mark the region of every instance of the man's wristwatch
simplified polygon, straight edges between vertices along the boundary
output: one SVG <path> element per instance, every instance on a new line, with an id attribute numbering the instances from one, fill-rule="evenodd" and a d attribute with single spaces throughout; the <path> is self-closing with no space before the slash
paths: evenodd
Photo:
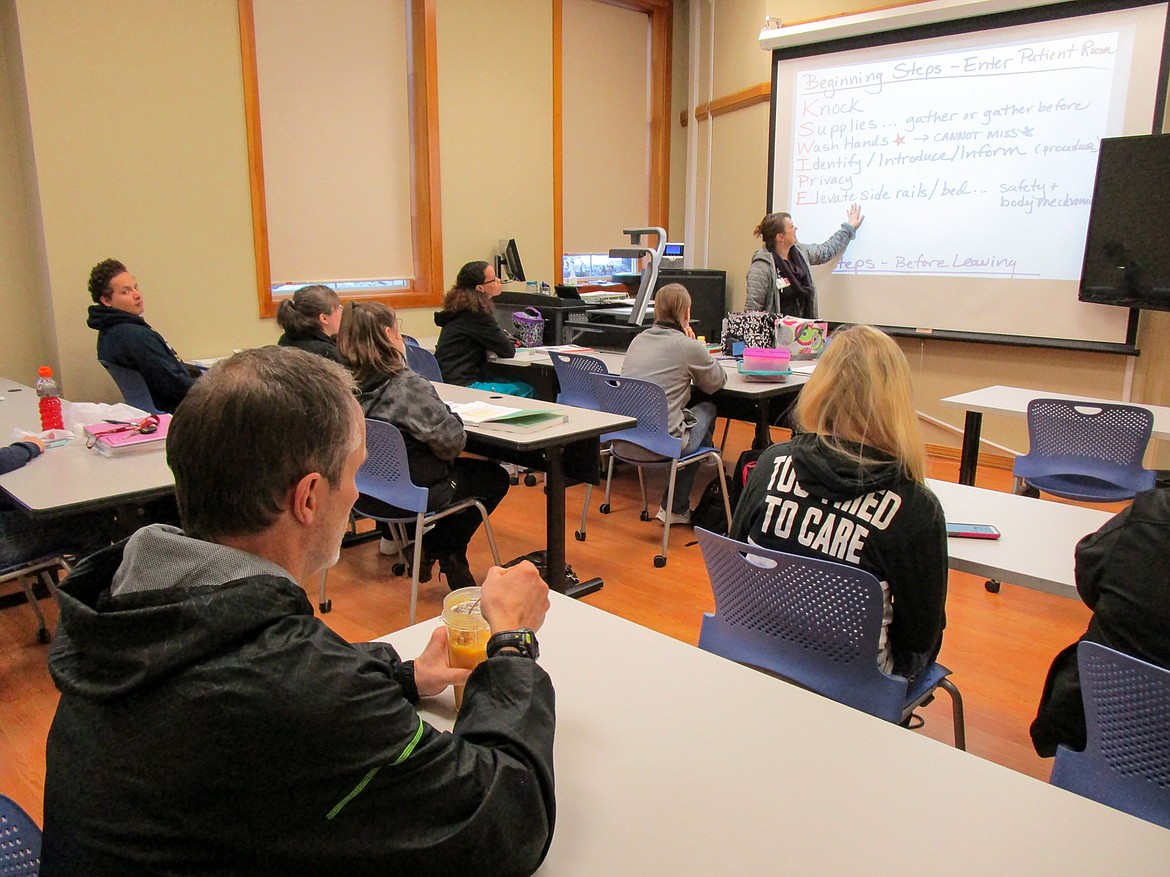
<path id="1" fill-rule="evenodd" d="M 507 655 L 525 657 L 535 660 L 539 657 L 539 647 L 534 631 L 526 627 L 513 630 L 502 631 L 492 635 L 486 646 L 486 654 L 489 659 L 497 655 Z"/>

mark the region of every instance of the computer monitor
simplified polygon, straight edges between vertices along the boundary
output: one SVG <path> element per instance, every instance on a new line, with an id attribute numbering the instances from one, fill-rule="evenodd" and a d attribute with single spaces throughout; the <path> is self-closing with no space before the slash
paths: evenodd
<path id="1" fill-rule="evenodd" d="M 506 282 L 513 281 L 525 282 L 526 278 L 518 252 L 515 239 L 500 239 L 499 244 L 500 253 L 496 258 L 496 275 Z"/>
<path id="2" fill-rule="evenodd" d="M 1132 308 L 1170 310 L 1170 232 L 1165 223 L 1152 218 L 1144 208 L 1150 193 L 1158 191 L 1170 173 L 1170 134 L 1102 138 L 1099 149 L 1097 175 L 1089 217 L 1079 295 L 1081 301 Z"/>

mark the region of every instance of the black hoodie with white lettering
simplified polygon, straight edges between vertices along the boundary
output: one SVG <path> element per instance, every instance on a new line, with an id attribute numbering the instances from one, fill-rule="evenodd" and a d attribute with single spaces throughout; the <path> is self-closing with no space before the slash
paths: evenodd
<path id="1" fill-rule="evenodd" d="M 794 554 L 857 566 L 875 575 L 881 581 L 886 603 L 879 663 L 884 671 L 913 676 L 938 653 L 945 624 L 948 561 L 944 515 L 937 499 L 925 485 L 908 478 L 890 456 L 871 448 L 851 447 L 867 460 L 863 464 L 831 448 L 816 435 L 804 434 L 765 450 L 751 475 L 736 509 L 731 535 L 735 539 Z"/>

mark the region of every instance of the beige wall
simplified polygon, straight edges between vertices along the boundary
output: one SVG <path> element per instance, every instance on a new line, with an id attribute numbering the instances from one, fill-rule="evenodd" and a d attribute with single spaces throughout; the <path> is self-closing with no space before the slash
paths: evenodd
<path id="1" fill-rule="evenodd" d="M 438 11 L 439 106 L 444 274 L 449 287 L 462 264 L 475 260 L 491 261 L 501 238 L 515 238 L 528 279 L 552 283 L 554 267 L 552 233 L 552 10 L 547 0 L 439 0 Z M 437 332 L 432 321 L 427 335 Z"/>
<path id="2" fill-rule="evenodd" d="M 760 50 L 757 43 L 758 34 L 764 22 L 767 4 L 761 0 L 742 0 L 730 3 L 716 1 L 711 4 L 715 10 L 714 32 L 703 35 L 714 40 L 713 98 L 726 95 L 770 79 L 770 54 Z M 811 15 L 815 2 L 800 4 L 802 9 L 808 9 L 805 15 Z"/>
<path id="3" fill-rule="evenodd" d="M 695 235 L 709 234 L 709 267 L 724 268 L 728 273 L 730 305 L 743 306 L 746 269 L 758 242 L 750 233 L 765 210 L 769 108 L 759 105 L 699 122 L 697 154 L 691 157 L 700 170 L 696 204 L 710 203 L 709 212 L 697 215 Z M 1128 357 L 966 343 L 905 340 L 900 342 L 914 369 L 918 410 L 961 429 L 964 413 L 938 405 L 939 398 L 987 385 L 1008 384 L 1118 399 L 1124 392 Z M 871 8 L 870 0 L 851 2 L 780 2 L 776 0 L 710 4 L 708 0 L 696 0 L 706 9 L 714 8 L 713 24 L 702 14 L 700 32 L 690 36 L 700 41 L 700 54 L 713 51 L 714 85 L 711 96 L 715 99 L 770 80 L 770 54 L 759 49 L 757 38 L 766 14 L 792 22 Z M 1140 341 L 1144 354 L 1134 363 L 1133 400 L 1170 405 L 1170 390 L 1165 339 L 1170 322 L 1167 315 L 1145 313 Z M 1009 448 L 1027 450 L 1026 426 L 1022 420 L 991 416 L 984 418 L 983 436 Z M 923 430 L 929 443 L 958 446 L 959 434 L 927 425 Z M 1170 466 L 1168 448 L 1157 448 L 1157 462 Z M 704 167 L 710 162 L 710 189 L 704 193 Z M 985 445 L 984 452 L 998 453 Z"/>

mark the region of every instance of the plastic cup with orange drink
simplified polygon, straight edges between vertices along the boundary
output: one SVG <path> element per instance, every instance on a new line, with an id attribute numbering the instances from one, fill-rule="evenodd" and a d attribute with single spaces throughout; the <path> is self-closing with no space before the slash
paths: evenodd
<path id="1" fill-rule="evenodd" d="M 486 659 L 486 647 L 491 635 L 491 630 L 480 609 L 481 587 L 469 587 L 453 591 L 445 597 L 442 614 L 442 619 L 447 629 L 449 658 L 452 667 L 472 669 Z M 456 709 L 461 707 L 464 690 L 464 685 L 455 685 L 454 690 Z"/>

